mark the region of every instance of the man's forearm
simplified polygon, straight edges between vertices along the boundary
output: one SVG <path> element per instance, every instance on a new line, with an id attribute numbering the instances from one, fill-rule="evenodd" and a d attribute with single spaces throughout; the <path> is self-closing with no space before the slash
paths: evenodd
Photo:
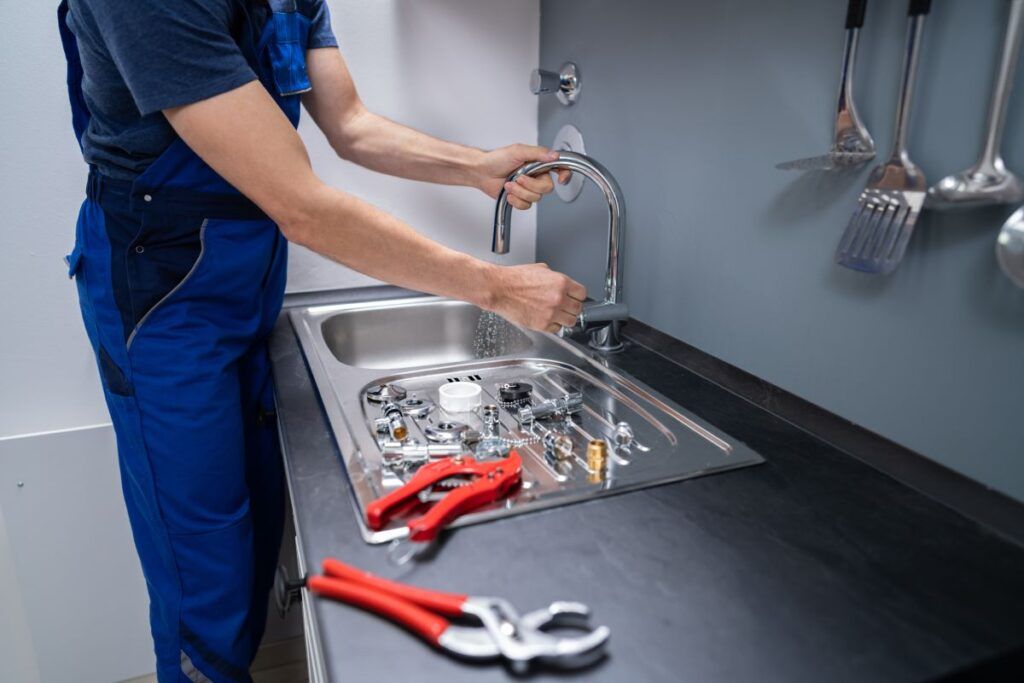
<path id="1" fill-rule="evenodd" d="M 411 179 L 445 184 L 481 187 L 478 166 L 484 153 L 480 150 L 440 140 L 392 121 L 368 111 L 357 94 L 355 86 L 339 49 L 311 49 L 307 54 L 307 66 L 314 89 L 302 97 L 304 105 L 339 156 L 376 171 Z"/>
<path id="2" fill-rule="evenodd" d="M 494 309 L 501 278 L 496 266 L 444 246 L 421 235 L 402 221 L 366 202 L 321 183 L 304 204 L 306 208 L 302 215 L 284 228 L 291 239 L 315 251 L 371 277 L 414 290 L 465 300 L 487 309 Z"/>
<path id="3" fill-rule="evenodd" d="M 362 108 L 339 128 L 343 131 L 332 142 L 340 156 L 372 170 L 409 179 L 443 184 L 479 187 L 483 179 L 479 168 L 485 152 L 478 149 L 444 141 L 390 120 Z"/>

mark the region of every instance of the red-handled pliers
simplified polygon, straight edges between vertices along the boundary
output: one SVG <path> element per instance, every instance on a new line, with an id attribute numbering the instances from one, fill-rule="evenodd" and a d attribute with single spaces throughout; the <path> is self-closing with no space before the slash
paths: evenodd
<path id="1" fill-rule="evenodd" d="M 589 609 L 580 603 L 556 602 L 545 608 L 520 616 L 507 601 L 497 598 L 435 592 L 386 580 L 330 558 L 323 561 L 323 576 L 310 576 L 305 585 L 316 594 L 338 600 L 376 613 L 404 626 L 434 646 L 460 656 L 473 659 L 490 659 L 503 656 L 519 671 L 526 669 L 533 660 L 541 660 L 561 667 L 579 667 L 592 663 L 603 656 L 603 647 L 611 633 L 606 626 L 589 629 Z M 447 618 L 471 616 L 480 621 L 481 626 L 465 626 L 453 624 Z M 569 637 L 546 632 L 552 626 L 570 626 L 580 634 Z"/>
<path id="2" fill-rule="evenodd" d="M 491 461 L 478 461 L 469 455 L 444 458 L 423 465 L 406 484 L 392 492 L 371 502 L 366 509 L 366 522 L 372 530 L 382 530 L 398 511 L 419 500 L 438 484 L 448 479 L 468 477 L 468 481 L 452 489 L 424 514 L 408 521 L 409 538 L 414 541 L 432 541 L 443 527 L 459 516 L 505 496 L 521 480 L 522 464 L 519 454 L 513 449 L 505 459 Z"/>

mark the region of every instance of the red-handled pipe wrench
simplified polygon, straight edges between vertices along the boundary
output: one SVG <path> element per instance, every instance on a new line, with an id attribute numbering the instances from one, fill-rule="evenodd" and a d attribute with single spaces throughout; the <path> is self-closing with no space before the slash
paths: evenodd
<path id="1" fill-rule="evenodd" d="M 450 457 L 430 462 L 422 466 L 405 485 L 369 504 L 366 509 L 366 523 L 372 530 L 381 530 L 400 511 L 421 503 L 437 488 L 447 488 L 448 492 L 424 514 L 408 521 L 409 540 L 423 542 L 433 540 L 444 527 L 457 517 L 503 497 L 521 481 L 522 463 L 519 454 L 513 449 L 505 459 L 490 461 L 478 461 L 468 455 Z"/>
<path id="2" fill-rule="evenodd" d="M 323 576 L 308 577 L 306 586 L 314 593 L 374 612 L 402 625 L 434 646 L 453 654 L 470 659 L 488 659 L 504 657 L 516 671 L 525 671 L 533 661 L 541 661 L 555 666 L 575 668 L 593 663 L 603 656 L 603 648 L 611 633 L 607 626 L 589 627 L 589 607 L 573 602 L 558 602 L 521 616 L 505 599 L 437 592 L 389 581 L 330 558 L 323 561 Z M 450 623 L 449 618 L 471 617 L 480 622 L 481 626 L 467 626 Z M 580 632 L 571 636 L 559 635 L 544 629 L 568 627 Z"/>

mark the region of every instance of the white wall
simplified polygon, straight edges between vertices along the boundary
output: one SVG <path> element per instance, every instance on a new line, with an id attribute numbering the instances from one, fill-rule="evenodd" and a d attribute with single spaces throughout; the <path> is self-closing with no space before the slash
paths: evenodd
<path id="1" fill-rule="evenodd" d="M 482 148 L 492 148 L 515 142 L 535 142 L 537 137 L 537 99 L 527 90 L 529 71 L 536 66 L 539 49 L 539 1 L 420 0 L 357 2 L 334 0 L 330 3 L 334 29 L 362 98 L 370 110 L 439 137 Z M 498 260 L 490 254 L 494 202 L 476 189 L 432 186 L 383 176 L 339 160 L 307 117 L 301 128 L 317 172 L 329 183 L 363 198 L 409 222 L 423 234 L 482 258 Z M 374 284 L 372 280 L 301 249 L 293 249 L 288 289 L 296 291 Z M 502 262 L 532 261 L 535 250 L 535 210 L 517 218 L 512 251 Z"/>
<path id="2" fill-rule="evenodd" d="M 94 364 L 80 320 L 73 284 L 67 279 L 61 257 L 70 250 L 76 214 L 83 195 L 86 172 L 70 129 L 63 57 L 55 24 L 56 2 L 0 3 L 0 86 L 5 97 L 0 109 L 0 430 L 0 619 L 0 681 L 108 681 L 150 658 L 147 641 L 137 637 L 146 609 L 137 563 L 133 561 L 118 486 L 111 435 Z M 537 60 L 539 20 L 538 0 L 368 0 L 344 2 L 333 0 L 333 24 L 365 102 L 376 111 L 439 136 L 482 147 L 536 141 L 536 103 L 525 82 Z M 441 188 L 378 176 L 335 159 L 319 133 L 306 125 L 301 129 L 318 172 L 331 183 L 397 214 L 426 234 L 481 256 L 487 256 L 493 202 L 477 191 L 463 188 Z M 81 528 L 102 530 L 103 547 L 80 545 L 80 586 L 96 580 L 128 586 L 112 609 L 111 596 L 95 591 L 79 594 L 74 610 L 56 609 L 40 581 L 48 548 L 75 547 Z M 61 640 L 76 629 L 102 635 L 110 647 L 109 668 L 72 676 L 47 654 L 75 645 Z M 295 249 L 288 284 L 292 291 L 364 285 L 368 279 Z M 517 221 L 517 241 L 508 262 L 532 259 L 534 222 L 532 213 Z M 65 492 L 45 499 L 52 523 L 41 524 L 11 507 L 42 492 Z M 90 485 L 68 489 L 67 467 L 91 473 Z M 15 487 L 30 467 L 33 489 Z M 60 519 L 77 520 L 79 527 L 61 526 Z M 51 434 L 68 429 L 82 438 Z"/>

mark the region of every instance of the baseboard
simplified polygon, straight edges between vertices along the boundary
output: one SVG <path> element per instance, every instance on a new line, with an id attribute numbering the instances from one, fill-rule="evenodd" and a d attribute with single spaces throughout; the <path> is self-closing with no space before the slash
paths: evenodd
<path id="1" fill-rule="evenodd" d="M 928 458 L 728 363 L 639 321 L 631 319 L 623 329 L 625 336 L 637 344 L 678 364 L 839 449 L 964 515 L 1014 543 L 1024 546 L 1024 504 L 965 476 Z"/>

